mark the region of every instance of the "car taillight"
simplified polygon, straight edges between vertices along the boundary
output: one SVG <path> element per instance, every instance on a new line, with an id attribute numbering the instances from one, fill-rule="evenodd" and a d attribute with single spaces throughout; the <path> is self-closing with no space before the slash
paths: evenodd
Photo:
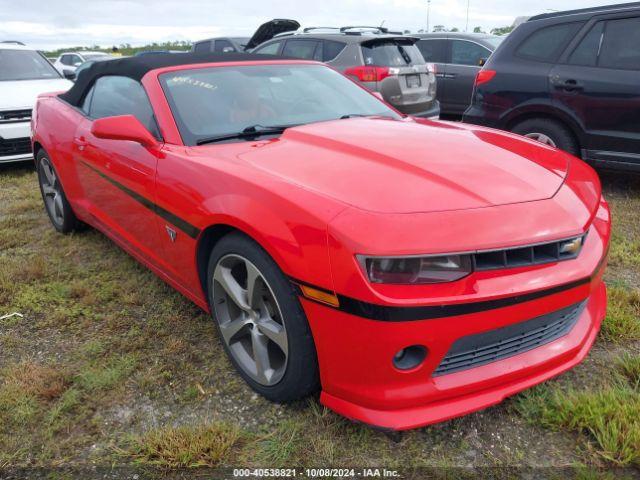
<path id="1" fill-rule="evenodd" d="M 374 66 L 355 66 L 357 67 L 352 67 L 345 70 L 345 75 L 355 76 L 360 82 L 379 82 L 390 76 L 399 74 L 399 69 L 395 68 Z"/>
<path id="2" fill-rule="evenodd" d="M 426 64 L 427 68 L 427 72 L 430 73 L 437 74 L 437 68 L 436 64 L 432 63 L 428 63 Z"/>
<path id="3" fill-rule="evenodd" d="M 487 70 L 483 69 L 478 72 L 478 73 L 476 77 L 475 84 L 476 86 L 487 83 L 492 80 L 495 76 L 497 71 L 493 70 Z"/>

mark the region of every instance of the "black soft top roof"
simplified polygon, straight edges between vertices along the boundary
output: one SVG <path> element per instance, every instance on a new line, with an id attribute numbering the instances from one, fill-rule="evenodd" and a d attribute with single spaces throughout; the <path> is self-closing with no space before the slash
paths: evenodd
<path id="1" fill-rule="evenodd" d="M 161 68 L 174 66 L 207 63 L 213 63 L 270 60 L 284 60 L 284 57 L 243 53 L 169 53 L 163 54 L 136 56 L 93 63 L 90 67 L 82 71 L 75 83 L 67 92 L 60 95 L 61 99 L 74 106 L 80 106 L 85 94 L 99 77 L 112 75 L 129 77 L 137 81 L 141 80 L 149 71 Z"/>

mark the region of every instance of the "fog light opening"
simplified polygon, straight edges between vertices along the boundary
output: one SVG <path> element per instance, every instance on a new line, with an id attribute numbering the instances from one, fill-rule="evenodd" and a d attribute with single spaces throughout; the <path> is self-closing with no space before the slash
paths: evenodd
<path id="1" fill-rule="evenodd" d="M 426 347 L 419 345 L 413 345 L 400 350 L 393 356 L 393 364 L 397 369 L 404 370 L 408 370 L 416 368 L 425 360 L 427 353 Z"/>

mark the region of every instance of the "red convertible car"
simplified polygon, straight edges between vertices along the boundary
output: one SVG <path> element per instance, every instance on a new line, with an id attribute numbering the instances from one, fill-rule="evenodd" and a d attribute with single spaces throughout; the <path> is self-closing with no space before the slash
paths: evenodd
<path id="1" fill-rule="evenodd" d="M 319 63 L 245 54 L 185 54 L 138 57 L 97 63 L 85 71 L 68 93 L 41 95 L 33 116 L 33 145 L 44 205 L 54 227 L 64 234 L 84 223 L 95 227 L 195 303 L 211 313 L 231 362 L 251 387 L 272 401 L 286 402 L 321 391 L 320 402 L 347 417 L 388 429 L 409 429 L 459 416 L 500 402 L 503 398 L 557 375 L 581 362 L 593 343 L 606 310 L 606 292 L 603 277 L 610 234 L 610 213 L 595 172 L 580 160 L 529 139 L 484 128 L 404 117 L 372 94 L 330 68 Z"/>

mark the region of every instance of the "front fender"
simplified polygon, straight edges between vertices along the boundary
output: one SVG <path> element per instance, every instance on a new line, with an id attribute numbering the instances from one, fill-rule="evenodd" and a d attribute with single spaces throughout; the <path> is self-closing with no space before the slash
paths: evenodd
<path id="1" fill-rule="evenodd" d="M 229 226 L 246 234 L 258 243 L 274 260 L 286 275 L 333 291 L 327 244 L 328 239 L 326 222 L 322 219 L 315 217 L 294 203 L 283 199 L 264 202 L 250 196 L 229 193 L 211 198 L 204 202 L 203 207 L 210 212 L 216 212 L 209 215 L 206 220 L 207 227 L 224 225 Z"/>

